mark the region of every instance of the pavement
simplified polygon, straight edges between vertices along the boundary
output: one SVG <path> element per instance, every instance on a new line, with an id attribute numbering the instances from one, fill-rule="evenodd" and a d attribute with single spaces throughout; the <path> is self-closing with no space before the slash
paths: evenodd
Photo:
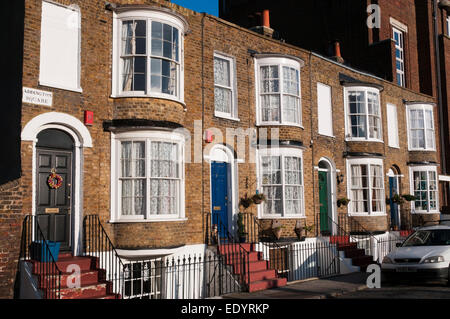
<path id="1" fill-rule="evenodd" d="M 250 293 L 234 293 L 216 297 L 218 299 L 322 299 L 335 298 L 347 294 L 363 290 L 367 288 L 366 281 L 370 273 L 358 272 L 357 273 L 353 273 L 325 278 L 313 278 L 301 281 L 289 282 L 285 287 L 276 288 Z"/>

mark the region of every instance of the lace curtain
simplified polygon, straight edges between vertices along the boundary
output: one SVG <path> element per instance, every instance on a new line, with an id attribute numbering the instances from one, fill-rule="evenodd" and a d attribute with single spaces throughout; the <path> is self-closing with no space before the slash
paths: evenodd
<path id="1" fill-rule="evenodd" d="M 122 215 L 144 215 L 145 213 L 146 184 L 145 173 L 145 142 L 121 142 L 121 185 Z"/>
<path id="2" fill-rule="evenodd" d="M 230 62 L 224 59 L 216 57 L 214 59 L 214 72 L 215 94 L 215 110 L 219 112 L 226 113 L 231 115 L 232 111 L 231 107 L 232 103 L 232 92 L 230 74 Z"/>
<path id="3" fill-rule="evenodd" d="M 351 189 L 352 195 L 352 212 L 368 212 L 367 201 L 368 203 L 367 182 L 367 165 L 351 165 L 351 185 L 352 191 Z"/>
<path id="4" fill-rule="evenodd" d="M 286 214 L 301 214 L 302 200 L 302 175 L 301 159 L 297 157 L 285 157 L 285 202 Z"/>
<path id="5" fill-rule="evenodd" d="M 264 156 L 261 158 L 262 174 L 262 191 L 266 197 L 266 201 L 264 203 L 264 214 L 281 214 L 283 209 L 282 200 L 281 170 L 280 157 L 276 156 Z"/>
<path id="6" fill-rule="evenodd" d="M 371 175 L 372 183 L 371 181 L 372 201 L 372 212 L 381 212 L 383 209 L 383 191 L 384 189 L 383 182 L 382 167 L 379 165 L 370 165 Z"/>

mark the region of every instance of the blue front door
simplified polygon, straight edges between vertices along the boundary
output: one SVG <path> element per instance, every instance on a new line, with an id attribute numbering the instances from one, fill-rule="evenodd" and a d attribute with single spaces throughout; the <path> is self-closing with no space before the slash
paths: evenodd
<path id="1" fill-rule="evenodd" d="M 398 205 L 392 201 L 395 194 L 398 194 L 398 179 L 395 177 L 389 177 L 389 188 L 390 200 L 391 220 L 391 225 L 392 227 L 396 226 L 398 227 L 399 226 Z"/>
<path id="2" fill-rule="evenodd" d="M 221 162 L 211 162 L 211 179 L 212 223 L 213 225 L 217 225 L 219 234 L 221 238 L 225 238 L 227 234 L 228 228 L 228 176 L 229 164 Z"/>

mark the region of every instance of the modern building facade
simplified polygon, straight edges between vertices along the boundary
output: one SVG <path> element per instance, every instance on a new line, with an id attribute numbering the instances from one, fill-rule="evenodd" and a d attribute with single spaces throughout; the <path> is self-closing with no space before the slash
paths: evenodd
<path id="1" fill-rule="evenodd" d="M 334 235 L 341 217 L 357 221 L 366 231 L 382 233 L 395 229 L 409 229 L 424 222 L 439 219 L 440 124 L 436 98 L 371 74 L 357 70 L 337 61 L 209 15 L 197 13 L 166 1 L 125 1 L 25 0 L 16 4 L 17 18 L 11 24 L 24 36 L 11 38 L 13 63 L 20 75 L 8 94 L 12 112 L 1 121 L 12 123 L 5 135 L 10 138 L 5 144 L 15 161 L 2 166 L 0 192 L 0 296 L 12 298 L 21 246 L 22 222 L 28 214 L 36 217 L 49 238 L 61 243 L 61 251 L 78 256 L 86 249 L 86 216 L 96 215 L 124 263 L 137 258 L 151 260 L 186 254 L 204 254 L 213 218 L 219 218 L 229 234 L 236 234 L 238 213 L 243 211 L 242 200 L 262 192 L 266 198 L 262 204 L 249 207 L 246 211 L 268 228 L 275 221 L 282 223 L 282 238 L 295 238 L 295 225 L 313 226 L 310 237 Z M 417 200 L 397 205 L 392 200 L 395 195 L 414 194 Z"/>

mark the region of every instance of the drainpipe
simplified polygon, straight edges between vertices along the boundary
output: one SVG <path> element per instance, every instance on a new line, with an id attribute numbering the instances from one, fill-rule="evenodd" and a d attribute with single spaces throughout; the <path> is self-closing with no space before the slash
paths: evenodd
<path id="1" fill-rule="evenodd" d="M 442 92 L 441 71 L 440 54 L 438 32 L 438 24 L 437 20 L 438 10 L 438 0 L 433 0 L 433 16 L 434 34 L 434 38 L 436 59 L 436 67 L 437 89 L 437 94 L 439 113 L 439 119 L 441 154 L 441 171 L 443 175 L 447 175 L 446 158 L 446 147 L 444 139 L 445 134 L 444 127 L 444 116 L 442 98 Z M 448 205 L 448 192 L 444 187 L 444 195 L 443 193 L 445 203 Z"/>
<path id="2" fill-rule="evenodd" d="M 319 234 L 318 229 L 318 223 L 319 225 L 318 220 L 316 214 L 316 201 L 315 197 L 316 193 L 315 182 L 315 178 L 314 159 L 315 161 L 314 152 L 313 127 L 312 102 L 313 104 L 312 97 L 312 71 L 311 67 L 312 61 L 312 52 L 310 52 L 309 55 L 309 67 L 310 95 L 310 125 L 311 131 L 310 146 L 312 154 L 311 157 L 312 157 L 312 161 L 311 163 L 312 167 L 312 171 L 313 193 L 313 211 L 314 217 L 313 215 L 316 232 L 316 238 Z M 305 227 L 307 224 L 306 219 L 305 221 Z"/>
<path id="3" fill-rule="evenodd" d="M 437 90 L 437 94 L 439 113 L 440 140 L 441 148 L 441 171 L 443 174 L 447 174 L 446 165 L 446 146 L 443 137 L 445 136 L 444 127 L 444 119 L 442 97 L 442 89 L 441 74 L 440 51 L 439 47 L 438 26 L 437 20 L 438 10 L 438 0 L 433 0 L 433 15 L 434 35 L 435 52 L 436 68 Z"/>
<path id="4" fill-rule="evenodd" d="M 206 12 L 203 12 L 201 22 L 201 56 L 201 77 L 202 87 L 201 89 L 202 93 L 201 97 L 202 103 L 202 138 L 203 136 L 203 128 L 205 124 L 204 121 L 205 108 L 204 85 L 204 20 L 206 16 Z M 207 227 L 205 219 L 206 218 L 204 208 L 204 192 L 205 188 L 204 183 L 204 156 L 203 137 L 202 139 L 202 145 L 201 168 L 202 171 L 201 174 L 202 181 L 201 179 L 202 189 L 202 207 L 201 209 L 204 222 L 203 225 L 204 234 L 206 234 Z"/>

